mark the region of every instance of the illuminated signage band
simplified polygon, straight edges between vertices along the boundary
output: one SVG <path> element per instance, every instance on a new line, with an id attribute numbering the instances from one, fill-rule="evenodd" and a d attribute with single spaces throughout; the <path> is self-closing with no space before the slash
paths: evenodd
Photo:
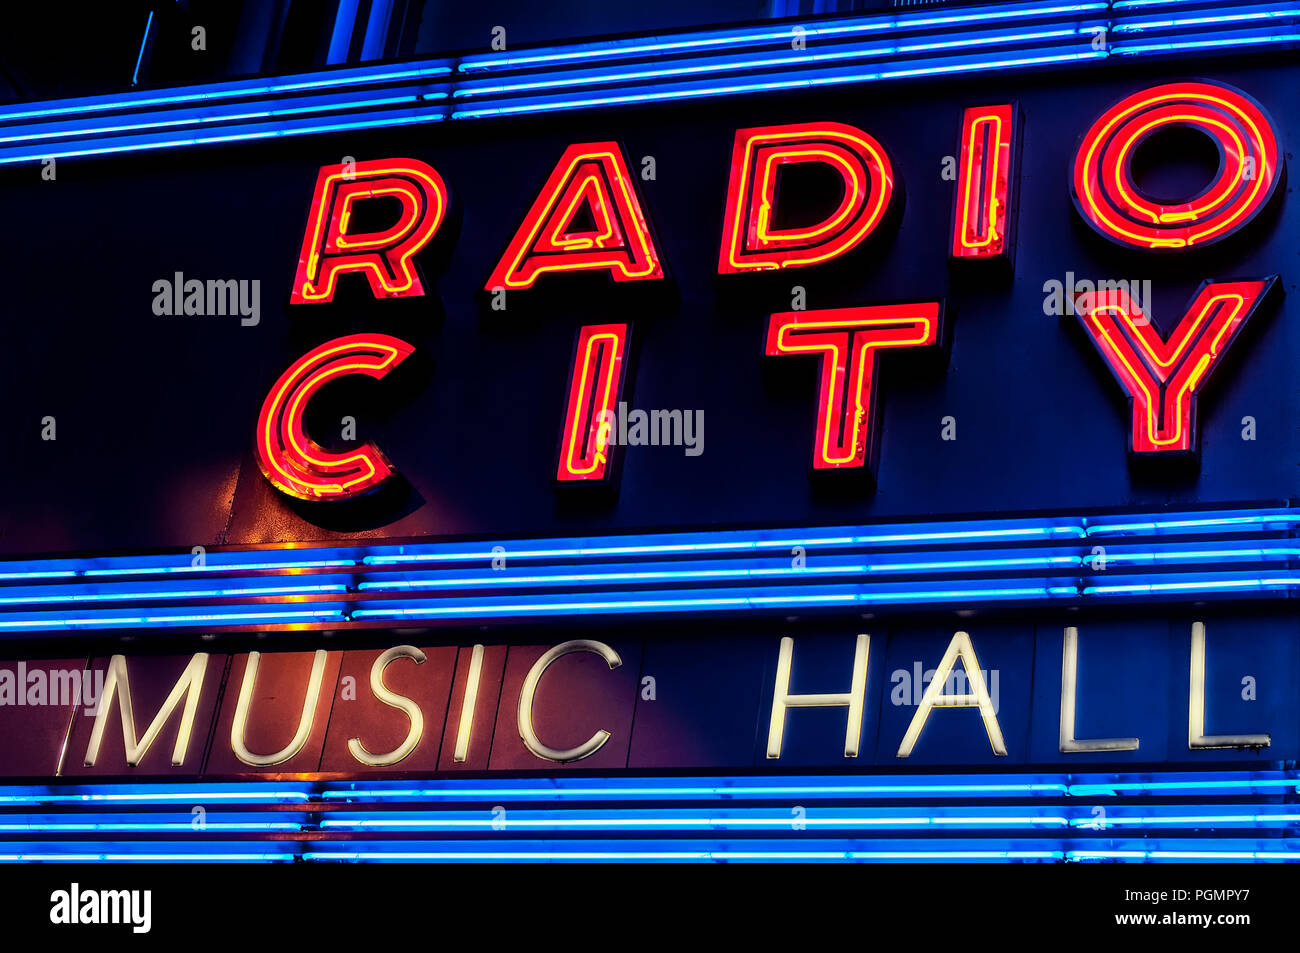
<path id="1" fill-rule="evenodd" d="M 1245 93 L 1221 84 L 1199 81 L 1163 84 L 1131 94 L 1107 109 L 1087 129 L 1075 150 L 1070 190 L 1078 215 L 1101 236 L 1120 247 L 1169 254 L 1221 241 L 1241 230 L 1266 207 L 1285 173 L 1277 133 L 1265 111 Z M 903 182 L 884 145 L 865 130 L 835 121 L 741 128 L 734 135 L 716 271 L 728 281 L 743 280 L 746 273 L 812 268 L 844 257 L 899 220 Z M 1128 451 L 1137 459 L 1192 458 L 1198 452 L 1197 399 L 1252 316 L 1280 282 L 1269 276 L 1206 280 L 1182 319 L 1167 336 L 1156 330 L 1149 302 L 1137 302 L 1125 291 L 1098 287 L 1074 294 L 1067 304 L 1133 408 Z M 558 286 L 573 272 L 597 273 L 617 282 L 666 281 L 668 272 L 628 158 L 616 140 L 570 144 L 561 154 L 482 287 L 493 299 Z M 408 157 L 325 166 L 319 172 L 290 299 L 297 306 L 333 301 L 341 274 L 360 273 L 376 299 L 428 295 L 414 260 L 446 220 L 449 188 L 432 165 Z M 899 350 L 933 352 L 942 363 L 951 307 L 936 299 L 903 303 L 866 302 L 833 310 L 783 311 L 766 314 L 765 353 L 770 358 L 816 357 L 820 367 L 809 474 L 857 474 L 870 483 L 876 472 L 881 430 L 878 363 L 899 360 Z M 341 375 L 382 377 L 415 349 L 388 335 L 353 334 L 321 343 L 289 366 L 265 397 L 256 432 L 256 458 L 265 477 L 283 494 L 310 501 L 346 500 L 367 493 L 389 480 L 395 468 L 373 443 L 349 453 L 328 452 L 305 432 L 303 418 L 315 390 Z M 958 138 L 948 256 L 955 268 L 1014 270 L 1022 116 L 1015 102 L 965 108 Z M 616 489 L 619 451 L 612 439 L 616 409 L 633 382 L 630 324 L 601 322 L 580 328 L 565 403 L 553 411 L 560 436 L 553 483 L 559 487 Z M 1219 168 L 1207 189 L 1185 201 L 1156 201 L 1133 180 L 1132 157 L 1159 133 L 1191 128 L 1209 137 L 1220 154 Z M 787 173 L 815 166 L 838 183 L 838 198 L 813 221 L 788 219 Z M 375 198 L 397 203 L 396 220 L 376 231 L 357 230 L 358 210 Z"/>
<path id="2" fill-rule="evenodd" d="M 0 662 L 0 777 L 148 776 L 213 777 L 289 772 L 302 775 L 413 772 L 698 769 L 971 764 L 1063 764 L 1294 759 L 1300 752 L 1300 700 L 1291 688 L 1300 677 L 1300 618 L 1211 615 L 1163 621 L 979 622 L 959 628 L 871 627 L 738 637 L 666 632 L 643 642 L 620 634 L 531 644 L 415 645 L 396 641 L 385 649 L 83 658 Z"/>

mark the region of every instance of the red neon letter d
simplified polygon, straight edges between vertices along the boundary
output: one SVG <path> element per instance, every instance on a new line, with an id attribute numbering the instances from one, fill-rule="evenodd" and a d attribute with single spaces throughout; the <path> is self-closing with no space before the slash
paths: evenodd
<path id="1" fill-rule="evenodd" d="M 854 127 L 836 123 L 816 123 L 738 129 L 734 143 L 719 266 L 719 274 L 811 266 L 839 257 L 865 240 L 886 215 L 894 190 L 894 173 L 885 150 L 873 137 Z M 812 162 L 821 163 L 840 175 L 844 190 L 838 207 L 819 223 L 792 228 L 775 228 L 772 219 L 778 201 L 777 174 L 781 166 Z"/>

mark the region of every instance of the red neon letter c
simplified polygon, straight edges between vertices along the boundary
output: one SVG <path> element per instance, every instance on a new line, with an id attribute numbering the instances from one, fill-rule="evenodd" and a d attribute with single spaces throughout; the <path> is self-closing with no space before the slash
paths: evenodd
<path id="1" fill-rule="evenodd" d="M 355 451 L 342 453 L 325 450 L 305 433 L 303 419 L 307 404 L 323 385 L 341 376 L 363 374 L 377 379 L 382 378 L 415 350 L 401 339 L 381 334 L 359 334 L 338 338 L 314 348 L 290 366 L 272 388 L 261 409 L 257 428 L 256 455 L 260 468 L 269 481 L 283 492 L 304 500 L 337 500 L 358 496 L 381 485 L 393 473 L 390 463 L 372 442 Z"/>

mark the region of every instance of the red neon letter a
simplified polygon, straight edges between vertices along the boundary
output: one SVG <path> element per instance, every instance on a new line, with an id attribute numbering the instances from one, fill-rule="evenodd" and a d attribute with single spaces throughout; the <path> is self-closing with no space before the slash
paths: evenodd
<path id="1" fill-rule="evenodd" d="M 738 129 L 734 142 L 718 271 L 723 274 L 815 265 L 836 258 L 857 246 L 876 228 L 887 213 L 894 190 L 894 173 L 885 150 L 873 137 L 852 126 L 829 122 Z M 777 229 L 773 224 L 773 212 L 778 202 L 777 171 L 784 165 L 818 162 L 837 172 L 844 188 L 838 207 L 820 222 L 810 226 Z"/>
<path id="2" fill-rule="evenodd" d="M 608 270 L 616 282 L 663 278 L 662 267 L 620 145 L 614 142 L 572 144 L 566 149 L 487 282 L 486 290 L 530 288 L 542 273 L 588 270 Z M 575 219 L 584 208 L 590 216 L 592 227 L 575 227 Z"/>
<path id="3" fill-rule="evenodd" d="M 410 259 L 433 238 L 447 210 L 447 188 L 436 171 L 425 163 L 410 159 L 390 159 L 321 167 L 291 295 L 292 304 L 332 301 L 339 273 L 350 271 L 364 272 L 375 297 L 422 296 L 425 291 Z M 356 202 L 378 197 L 396 199 L 402 207 L 397 222 L 380 232 L 350 233 L 349 226 Z"/>
<path id="4" fill-rule="evenodd" d="M 767 355 L 811 354 L 822 357 L 813 466 L 814 471 L 856 470 L 874 477 L 877 437 L 876 363 L 880 349 L 929 347 L 938 344 L 941 338 L 942 301 L 930 301 L 863 307 L 773 314 L 769 321 L 766 348 Z"/>
<path id="5" fill-rule="evenodd" d="M 1122 287 L 1075 295 L 1076 314 L 1088 336 L 1131 401 L 1132 413 L 1130 451 L 1136 454 L 1194 453 L 1197 447 L 1196 404 L 1198 394 L 1261 301 L 1277 281 L 1275 276 L 1266 279 L 1203 283 L 1186 313 L 1167 340 L 1161 338 L 1139 306 Z"/>

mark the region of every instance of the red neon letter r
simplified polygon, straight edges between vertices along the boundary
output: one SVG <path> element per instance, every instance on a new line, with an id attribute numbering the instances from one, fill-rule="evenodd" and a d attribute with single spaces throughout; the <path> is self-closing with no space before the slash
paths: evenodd
<path id="1" fill-rule="evenodd" d="M 375 297 L 423 296 L 424 289 L 410 259 L 432 239 L 446 214 L 448 190 L 437 172 L 425 163 L 407 158 L 357 162 L 354 167 L 334 164 L 320 169 L 291 297 L 292 304 L 327 302 L 333 300 L 338 274 L 350 271 L 364 272 Z M 402 206 L 397 222 L 380 232 L 350 233 L 349 226 L 356 202 L 379 197 L 395 198 Z"/>

